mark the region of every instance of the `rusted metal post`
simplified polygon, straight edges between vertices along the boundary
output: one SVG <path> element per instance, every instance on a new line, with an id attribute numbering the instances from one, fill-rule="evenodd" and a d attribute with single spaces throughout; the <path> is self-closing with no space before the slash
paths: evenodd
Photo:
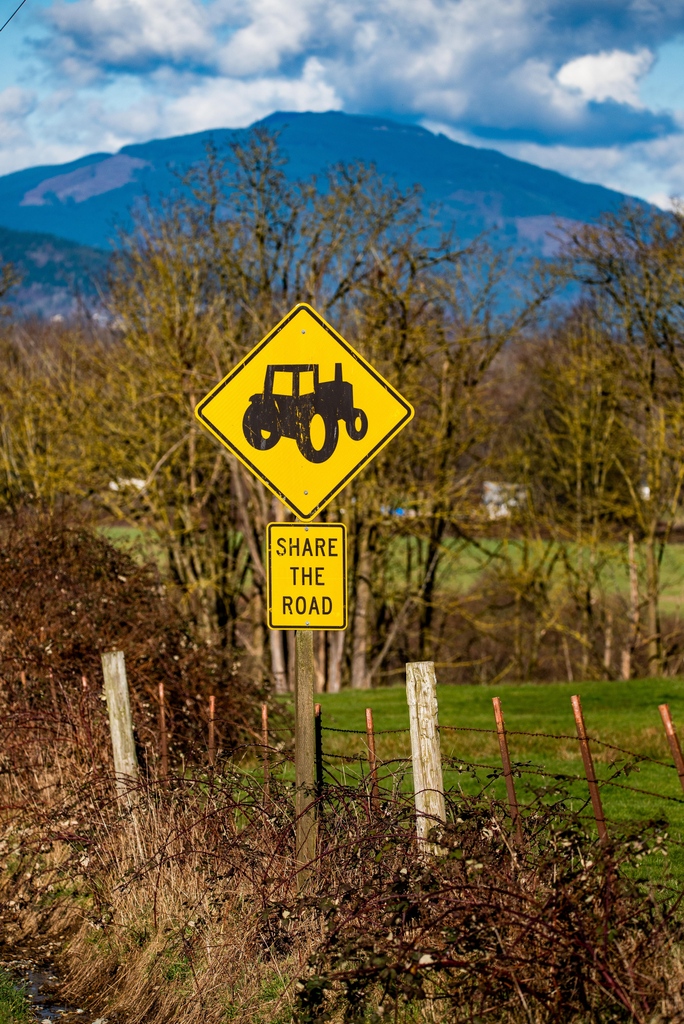
<path id="1" fill-rule="evenodd" d="M 268 704 L 262 703 L 262 750 L 263 772 L 263 801 L 264 809 L 268 810 L 270 806 L 270 774 L 269 749 Z"/>
<path id="2" fill-rule="evenodd" d="M 216 757 L 215 728 L 215 695 L 211 694 L 209 698 L 208 738 L 208 761 L 211 768 L 215 765 Z"/>
<path id="3" fill-rule="evenodd" d="M 661 704 L 659 709 L 672 755 L 679 777 L 682 789 L 684 792 L 684 759 L 678 737 L 671 716 L 668 704 Z"/>
<path id="4" fill-rule="evenodd" d="M 165 696 L 164 684 L 161 681 L 158 685 L 159 701 L 159 722 L 160 744 L 160 769 L 161 779 L 166 782 L 168 775 L 168 741 L 166 719 Z"/>
<path id="5" fill-rule="evenodd" d="M 379 808 L 379 789 L 374 727 L 372 708 L 366 708 L 366 726 L 370 781 L 371 779 L 371 807 L 374 812 L 377 812 Z"/>
<path id="6" fill-rule="evenodd" d="M 320 703 L 316 703 L 314 710 L 315 746 L 315 767 L 316 795 L 319 801 L 323 793 L 323 764 L 322 741 L 322 708 Z"/>
<path id="7" fill-rule="evenodd" d="M 516 795 L 514 780 L 512 772 L 505 725 L 500 698 L 494 697 L 492 699 L 498 739 L 510 814 L 516 841 L 520 846 L 523 842 L 522 822 Z"/>
<path id="8" fill-rule="evenodd" d="M 573 695 L 571 699 L 578 737 L 592 804 L 593 811 L 596 822 L 600 842 L 605 845 L 608 840 L 608 836 L 599 788 L 587 734 L 579 695 Z"/>

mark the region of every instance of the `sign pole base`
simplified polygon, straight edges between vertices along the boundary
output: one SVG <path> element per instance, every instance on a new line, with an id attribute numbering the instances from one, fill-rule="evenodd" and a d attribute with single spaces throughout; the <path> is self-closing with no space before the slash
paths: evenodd
<path id="1" fill-rule="evenodd" d="M 315 781 L 314 774 L 315 752 L 314 709 L 315 676 L 313 630 L 297 630 L 296 637 L 295 727 L 296 847 L 297 887 L 301 889 L 309 876 L 316 853 Z"/>

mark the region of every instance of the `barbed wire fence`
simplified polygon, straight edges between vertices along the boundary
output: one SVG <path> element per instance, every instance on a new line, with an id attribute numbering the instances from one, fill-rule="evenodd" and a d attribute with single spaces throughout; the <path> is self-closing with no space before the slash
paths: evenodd
<path id="1" fill-rule="evenodd" d="M 657 802 L 656 806 L 684 805 L 684 758 L 668 704 L 658 706 L 672 761 L 607 741 L 586 730 L 578 696 L 572 698 L 577 734 L 506 728 L 499 698 L 493 698 L 494 727 L 434 724 L 441 738 L 440 767 L 456 777 L 457 789 L 468 775 L 482 794 L 493 793 L 500 779 L 505 782 L 509 815 L 513 826 L 519 830 L 528 810 L 535 805 L 540 787 L 547 787 L 550 800 L 559 784 L 573 787 L 574 798 L 590 811 L 602 842 L 606 842 L 608 821 L 603 806 L 603 795 L 612 789 Z M 394 801 L 411 786 L 417 751 L 382 758 L 375 749 L 382 737 L 411 737 L 410 726 L 375 729 L 373 708 L 366 708 L 366 728 L 343 728 L 325 723 L 321 704 L 316 706 L 316 791 L 312 796 L 322 808 L 331 783 L 366 788 L 373 812 L 377 812 L 385 801 Z M 248 762 L 252 771 L 261 762 L 264 804 L 270 803 L 269 782 L 274 772 L 287 773 L 293 759 L 292 729 L 283 721 L 269 722 L 269 706 L 263 704 L 261 730 L 254 730 L 253 737 L 221 749 L 222 734 L 230 732 L 231 722 L 216 715 L 216 702 L 210 696 L 207 709 L 196 718 L 189 752 L 183 753 L 178 771 L 169 772 L 169 717 L 166 713 L 164 691 L 160 684 L 158 725 L 160 754 L 145 766 L 148 777 L 157 776 L 170 784 L 174 775 L 181 779 L 186 769 L 202 767 L 210 774 L 229 758 L 233 763 Z M 54 699 L 53 706 L 41 712 L 23 711 L 0 716 L 0 736 L 32 737 L 48 751 L 53 740 L 69 737 L 95 765 L 95 750 L 105 739 L 102 729 L 98 729 L 87 698 L 97 699 L 84 685 L 84 691 L 74 708 Z M 511 757 L 508 741 L 517 737 L 560 744 L 576 744 L 584 766 L 584 774 Z M 484 736 L 498 740 L 500 758 L 471 758 L 444 750 L 446 736 Z M 678 775 L 683 795 L 677 795 L 627 781 L 634 772 L 647 765 Z M 364 738 L 358 749 L 333 750 L 326 741 L 334 736 Z M 591 750 L 602 750 L 612 755 L 607 772 L 596 772 Z M 0 774 L 13 773 L 12 765 L 0 763 Z"/>

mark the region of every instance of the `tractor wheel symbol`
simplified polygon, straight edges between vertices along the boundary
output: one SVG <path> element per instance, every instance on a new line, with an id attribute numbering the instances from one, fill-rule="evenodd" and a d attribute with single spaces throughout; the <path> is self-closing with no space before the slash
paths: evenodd
<path id="1" fill-rule="evenodd" d="M 319 382 L 319 365 L 311 364 L 268 365 L 262 394 L 253 395 L 243 418 L 243 430 L 246 440 L 259 451 L 266 451 L 274 447 L 282 436 L 295 439 L 302 457 L 315 464 L 324 463 L 334 454 L 339 438 L 339 420 L 344 421 L 350 440 L 359 441 L 365 437 L 368 427 L 367 414 L 361 409 L 353 406 L 353 385 L 342 380 L 342 363 L 336 363 L 334 380 Z M 292 379 L 288 394 L 274 393 L 275 373 L 285 374 Z M 302 373 L 312 373 L 314 390 L 302 395 L 300 386 Z"/>
<path id="2" fill-rule="evenodd" d="M 323 463 L 329 459 L 336 449 L 339 437 L 339 425 L 337 420 L 311 409 L 305 411 L 299 424 L 299 429 L 296 439 L 298 447 L 302 455 L 309 461 L 315 464 Z"/>
<path id="3" fill-rule="evenodd" d="M 281 436 L 277 431 L 275 425 L 275 416 L 269 415 L 270 410 L 264 408 L 263 403 L 254 400 L 263 396 L 254 396 L 243 418 L 243 433 L 250 444 L 260 451 L 266 451 L 272 448 L 277 443 Z"/>

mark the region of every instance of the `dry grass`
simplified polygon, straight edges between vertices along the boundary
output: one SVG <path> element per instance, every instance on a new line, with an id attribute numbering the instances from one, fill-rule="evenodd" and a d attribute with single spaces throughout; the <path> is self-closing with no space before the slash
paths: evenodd
<path id="1" fill-rule="evenodd" d="M 442 840 L 451 855 L 426 866 L 416 850 L 410 803 L 399 796 L 374 817 L 363 789 L 333 785 L 325 796 L 320 826 L 318 867 L 305 892 L 298 895 L 294 869 L 292 790 L 276 767 L 268 804 L 255 774 L 223 761 L 212 775 L 197 769 L 162 785 L 145 783 L 124 800 L 115 800 L 109 779 L 67 752 L 30 774 L 3 776 L 2 793 L 5 807 L 3 897 L 15 918 L 10 938 L 61 938 L 65 997 L 113 1021 L 129 1024 L 283 1024 L 287 1021 L 372 1021 L 379 1008 L 393 1006 L 402 1021 L 492 1020 L 500 1024 L 534 1024 L 683 1021 L 684 973 L 680 964 L 680 927 L 668 908 L 674 896 L 663 889 L 655 902 L 622 872 L 649 847 L 649 836 L 629 837 L 604 862 L 572 815 L 538 809 L 528 820 L 528 847 L 522 860 L 509 845 L 503 808 L 487 799 L 450 796 L 450 824 Z M 627 1004 L 603 984 L 582 943 L 599 949 L 606 975 L 625 987 Z M 419 959 L 429 953 L 433 963 L 454 961 L 454 942 L 467 969 L 437 971 Z M 521 899 L 531 910 L 526 937 L 516 920 Z M 560 963 L 566 973 L 561 1004 L 554 988 Z M 600 938 L 606 927 L 613 936 L 606 947 Z"/>

